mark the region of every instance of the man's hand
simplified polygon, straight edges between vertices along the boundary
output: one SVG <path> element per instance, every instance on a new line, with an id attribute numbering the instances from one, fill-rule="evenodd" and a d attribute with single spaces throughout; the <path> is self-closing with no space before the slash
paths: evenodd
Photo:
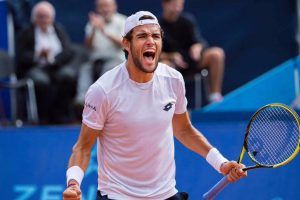
<path id="1" fill-rule="evenodd" d="M 180 53 L 176 52 L 175 52 L 171 54 L 172 61 L 175 65 L 177 67 L 182 69 L 186 69 L 188 68 L 188 64 L 185 62 L 183 57 Z"/>
<path id="2" fill-rule="evenodd" d="M 230 182 L 234 182 L 246 176 L 247 176 L 247 172 L 242 170 L 242 169 L 246 167 L 242 164 L 238 164 L 238 163 L 234 161 L 229 161 L 231 162 L 226 162 L 222 164 L 220 170 L 223 175 L 227 175 L 228 179 Z"/>
<path id="3" fill-rule="evenodd" d="M 194 44 L 190 47 L 189 52 L 190 57 L 195 61 L 199 61 L 201 57 L 201 52 L 203 48 L 201 44 L 199 43 L 195 43 L 197 44 Z"/>
<path id="4" fill-rule="evenodd" d="M 50 49 L 42 49 L 39 54 L 39 57 L 42 58 L 46 59 L 47 61 L 50 51 Z"/>
<path id="5" fill-rule="evenodd" d="M 89 20 L 91 24 L 93 27 L 99 29 L 102 33 L 104 30 L 105 22 L 102 16 L 96 13 L 92 12 L 90 12 L 89 15 Z"/>
<path id="6" fill-rule="evenodd" d="M 63 193 L 63 200 L 81 200 L 81 191 L 79 186 L 77 182 L 73 181 L 70 181 L 69 185 L 65 190 Z"/>

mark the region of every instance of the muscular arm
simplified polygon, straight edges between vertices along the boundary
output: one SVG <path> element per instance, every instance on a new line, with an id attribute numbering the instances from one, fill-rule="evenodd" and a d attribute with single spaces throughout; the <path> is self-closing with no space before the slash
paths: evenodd
<path id="1" fill-rule="evenodd" d="M 69 166 L 67 167 L 78 166 L 84 171 L 87 169 L 89 163 L 91 152 L 91 150 L 97 138 L 101 132 L 99 130 L 95 130 L 90 128 L 84 124 L 82 124 L 81 131 L 78 139 L 76 143 L 73 148 L 71 156 L 69 160 Z"/>
<path id="2" fill-rule="evenodd" d="M 189 149 L 195 152 L 205 158 L 209 151 L 212 147 L 211 145 L 203 135 L 195 128 L 192 125 L 187 112 L 186 112 L 182 114 L 175 114 L 173 117 L 173 128 L 175 137 L 185 146 Z"/>
<path id="3" fill-rule="evenodd" d="M 186 112 L 182 114 L 175 114 L 173 117 L 173 128 L 175 137 L 185 146 L 191 150 L 197 153 L 203 157 L 206 158 L 207 154 L 208 154 L 209 150 L 213 148 L 212 146 L 204 136 L 196 129 L 195 129 L 191 123 L 187 112 Z M 248 174 L 239 169 L 245 168 L 243 164 L 239 164 L 233 161 L 229 161 L 231 162 L 224 162 L 221 166 L 220 168 L 220 172 L 225 175 L 228 175 L 228 179 L 231 183 L 232 182 L 236 181 L 244 177 Z"/>
<path id="4" fill-rule="evenodd" d="M 69 160 L 69 168 L 74 166 L 78 166 L 79 167 L 85 172 L 87 168 L 89 163 L 91 152 L 91 150 L 96 140 L 100 133 L 100 131 L 96 130 L 90 128 L 84 124 L 82 124 L 81 131 L 78 139 L 76 143 L 73 148 L 73 150 L 71 156 Z M 67 184 L 68 186 L 63 193 L 63 200 L 68 200 L 81 199 L 81 195 L 80 184 L 76 180 L 71 178 L 68 182 Z"/>

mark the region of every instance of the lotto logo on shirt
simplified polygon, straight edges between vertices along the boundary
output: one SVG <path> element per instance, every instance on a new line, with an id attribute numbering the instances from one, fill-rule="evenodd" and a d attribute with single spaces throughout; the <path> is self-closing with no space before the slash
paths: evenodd
<path id="1" fill-rule="evenodd" d="M 169 111 L 172 107 L 173 104 L 171 102 L 169 103 L 166 105 L 165 105 L 163 110 L 165 111 Z"/>
<path id="2" fill-rule="evenodd" d="M 95 111 L 96 111 L 96 107 L 88 103 L 85 103 L 85 107 L 89 108 Z"/>

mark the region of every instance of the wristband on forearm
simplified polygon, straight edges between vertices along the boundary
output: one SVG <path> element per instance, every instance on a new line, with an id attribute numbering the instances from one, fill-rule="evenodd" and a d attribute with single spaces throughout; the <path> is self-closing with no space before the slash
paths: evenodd
<path id="1" fill-rule="evenodd" d="M 69 168 L 66 173 L 67 181 L 67 186 L 69 186 L 69 181 L 71 180 L 75 180 L 78 184 L 80 188 L 80 186 L 84 176 L 84 171 L 78 166 L 73 166 Z"/>
<path id="2" fill-rule="evenodd" d="M 68 183 L 67 186 L 68 188 L 74 186 L 78 186 L 78 183 L 72 182 L 70 183 Z"/>
<path id="3" fill-rule="evenodd" d="M 206 161 L 216 170 L 220 173 L 221 173 L 220 169 L 221 167 L 224 162 L 228 162 L 228 160 L 224 157 L 223 156 L 216 148 L 211 148 L 206 157 Z"/>

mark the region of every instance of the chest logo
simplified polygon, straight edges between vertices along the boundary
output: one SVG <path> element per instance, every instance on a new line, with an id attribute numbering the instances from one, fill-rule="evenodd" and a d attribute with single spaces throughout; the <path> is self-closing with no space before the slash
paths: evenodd
<path id="1" fill-rule="evenodd" d="M 172 108 L 173 104 L 171 103 L 169 103 L 165 105 L 163 109 L 164 111 L 168 111 Z"/>

